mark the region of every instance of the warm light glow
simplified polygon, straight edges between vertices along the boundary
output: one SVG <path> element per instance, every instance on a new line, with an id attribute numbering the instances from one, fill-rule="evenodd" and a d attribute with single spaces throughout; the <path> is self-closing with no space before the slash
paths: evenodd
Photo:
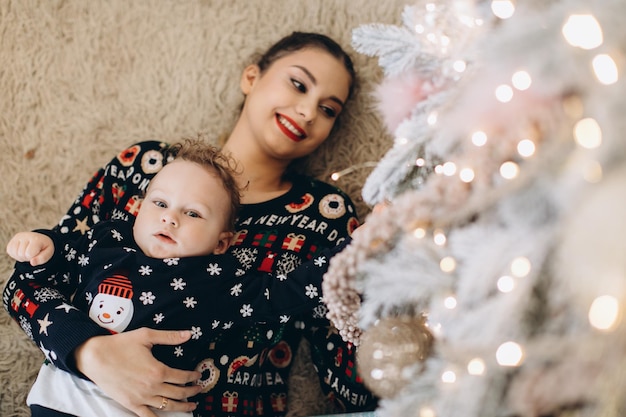
<path id="1" fill-rule="evenodd" d="M 473 169 L 469 168 L 464 168 L 459 172 L 459 176 L 462 182 L 468 183 L 472 181 L 475 177 L 475 173 Z"/>
<path id="2" fill-rule="evenodd" d="M 421 167 L 425 165 L 425 161 L 424 159 L 420 157 L 421 158 L 417 158 L 415 162 L 415 165 Z"/>
<path id="3" fill-rule="evenodd" d="M 456 299 L 454 296 L 449 296 L 444 299 L 444 306 L 449 309 L 453 309 L 456 308 L 457 304 L 457 300 Z"/>
<path id="4" fill-rule="evenodd" d="M 514 276 L 519 278 L 524 277 L 528 275 L 531 269 L 531 264 L 527 257 L 516 257 L 511 263 L 511 272 Z"/>
<path id="5" fill-rule="evenodd" d="M 594 57 L 592 64 L 595 74 L 600 83 L 605 85 L 609 85 L 613 84 L 617 82 L 619 77 L 617 65 L 613 59 L 609 55 L 605 54 L 601 54 Z"/>
<path id="6" fill-rule="evenodd" d="M 456 261 L 453 257 L 449 256 L 445 256 L 447 257 L 442 258 L 440 262 L 440 268 L 443 272 L 447 272 L 448 273 L 454 271 L 456 268 Z"/>
<path id="7" fill-rule="evenodd" d="M 512 83 L 515 88 L 521 91 L 526 90 L 529 88 L 532 82 L 530 75 L 528 72 L 520 70 L 514 73 L 512 77 Z"/>
<path id="8" fill-rule="evenodd" d="M 435 412 L 432 408 L 425 406 L 420 408 L 419 417 L 436 417 L 436 413 Z"/>
<path id="9" fill-rule="evenodd" d="M 496 359 L 498 363 L 502 366 L 510 366 L 508 367 L 518 366 L 521 362 L 523 358 L 523 351 L 521 346 L 514 342 L 510 341 L 506 342 L 499 346 L 496 352 Z"/>
<path id="10" fill-rule="evenodd" d="M 384 377 L 384 372 L 382 369 L 376 368 L 374 370 L 373 368 L 370 374 L 373 379 L 380 380 Z"/>
<path id="11" fill-rule="evenodd" d="M 437 174 L 442 174 L 443 172 L 443 166 L 440 164 L 439 164 L 434 167 L 434 172 Z"/>
<path id="12" fill-rule="evenodd" d="M 453 63 L 453 69 L 458 72 L 461 73 L 465 71 L 467 66 L 466 62 L 461 60 L 458 60 Z"/>
<path id="13" fill-rule="evenodd" d="M 456 382 L 456 375 L 453 371 L 449 370 L 447 371 L 446 371 L 442 374 L 441 378 L 444 383 L 452 383 Z"/>
<path id="14" fill-rule="evenodd" d="M 620 308 L 618 300 L 614 297 L 609 295 L 605 295 L 596 298 L 592 303 L 588 313 L 588 317 L 591 324 L 594 327 L 601 330 L 611 330 L 618 321 Z"/>
<path id="15" fill-rule="evenodd" d="M 535 152 L 536 148 L 534 142 L 529 139 L 524 139 L 519 142 L 517 146 L 517 150 L 520 156 L 524 157 L 528 157 L 532 156 Z"/>
<path id="16" fill-rule="evenodd" d="M 574 136 L 577 143 L 584 148 L 589 149 L 593 149 L 599 147 L 602 141 L 602 131 L 597 121 L 592 118 L 585 118 L 576 123 L 574 130 Z"/>
<path id="17" fill-rule="evenodd" d="M 502 19 L 507 19 L 513 16 L 515 9 L 514 3 L 509 0 L 493 0 L 491 4 L 491 9 L 495 16 Z"/>
<path id="18" fill-rule="evenodd" d="M 419 239 L 424 238 L 426 234 L 426 230 L 423 228 L 419 227 L 415 229 L 414 228 L 413 235 L 414 237 Z"/>
<path id="19" fill-rule="evenodd" d="M 340 174 L 336 172 L 332 174 L 331 173 L 331 178 L 333 181 L 337 181 L 340 177 Z"/>
<path id="20" fill-rule="evenodd" d="M 602 165 L 597 161 L 593 160 L 589 160 L 584 164 L 583 169 L 583 177 L 587 182 L 592 183 L 597 183 L 602 180 L 603 174 Z"/>
<path id="21" fill-rule="evenodd" d="M 505 84 L 498 86 L 495 91 L 495 95 L 498 101 L 503 102 L 501 103 L 506 103 L 512 100 L 513 96 L 513 89 L 508 85 Z"/>
<path id="22" fill-rule="evenodd" d="M 433 240 L 436 245 L 442 246 L 446 244 L 447 239 L 443 231 L 439 230 L 435 230 L 433 236 Z"/>
<path id="23" fill-rule="evenodd" d="M 416 24 L 414 30 L 415 28 L 416 33 L 420 34 L 424 33 L 425 29 L 423 25 L 421 24 Z"/>
<path id="24" fill-rule="evenodd" d="M 483 375 L 485 371 L 486 367 L 484 361 L 480 358 L 475 358 L 471 360 L 470 360 L 467 366 L 467 369 L 469 374 L 478 376 L 479 375 Z"/>
<path id="25" fill-rule="evenodd" d="M 570 15 L 567 21 L 562 28 L 562 33 L 568 43 L 573 46 L 588 50 L 593 49 L 599 46 L 603 43 L 603 35 L 602 30 L 598 22 L 593 15 Z"/>
<path id="26" fill-rule="evenodd" d="M 439 114 L 435 111 L 432 112 L 428 114 L 427 121 L 428 125 L 432 126 L 436 124 L 438 115 Z"/>
<path id="27" fill-rule="evenodd" d="M 452 162 L 448 161 L 443 164 L 443 171 L 442 169 L 443 174 L 447 176 L 451 176 L 455 175 L 456 171 L 456 164 Z"/>
<path id="28" fill-rule="evenodd" d="M 473 133 L 471 137 L 472 143 L 476 146 L 480 147 L 485 145 L 487 141 L 487 136 L 485 132 L 481 131 L 477 131 Z"/>
<path id="29" fill-rule="evenodd" d="M 519 168 L 517 164 L 513 162 L 509 161 L 504 163 L 500 166 L 500 174 L 503 178 L 508 179 L 513 179 L 517 177 L 519 173 Z"/>
<path id="30" fill-rule="evenodd" d="M 500 277 L 497 282 L 497 286 L 499 291 L 503 293 L 508 293 L 514 290 L 515 286 L 515 281 L 513 277 L 505 275 L 505 276 Z"/>

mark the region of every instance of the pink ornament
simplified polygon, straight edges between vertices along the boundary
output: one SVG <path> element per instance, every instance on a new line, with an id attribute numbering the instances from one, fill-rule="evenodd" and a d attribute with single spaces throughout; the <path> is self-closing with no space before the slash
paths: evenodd
<path id="1" fill-rule="evenodd" d="M 422 80 L 416 73 L 410 72 L 406 72 L 397 76 L 385 78 L 375 91 L 375 96 L 378 101 L 377 105 L 378 109 L 389 132 L 393 134 L 396 129 L 401 122 L 409 117 L 417 104 L 426 98 L 433 92 L 433 88 L 430 82 Z"/>

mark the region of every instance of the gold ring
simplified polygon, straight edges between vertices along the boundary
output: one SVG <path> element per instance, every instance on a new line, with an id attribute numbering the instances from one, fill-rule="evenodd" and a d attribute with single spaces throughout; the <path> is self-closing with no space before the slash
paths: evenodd
<path id="1" fill-rule="evenodd" d="M 162 402 L 160 406 L 159 405 L 158 410 L 162 410 L 166 408 L 169 400 L 165 397 L 162 397 Z"/>

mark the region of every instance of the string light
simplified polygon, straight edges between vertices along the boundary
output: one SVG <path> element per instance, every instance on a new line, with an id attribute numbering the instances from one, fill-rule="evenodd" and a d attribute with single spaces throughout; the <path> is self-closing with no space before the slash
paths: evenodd
<path id="1" fill-rule="evenodd" d="M 532 156 L 535 152 L 535 146 L 534 142 L 529 139 L 524 139 L 519 142 L 517 146 L 517 150 L 520 156 L 524 157 L 528 157 Z"/>
<path id="2" fill-rule="evenodd" d="M 440 269 L 444 272 L 448 273 L 453 272 L 456 268 L 456 261 L 453 257 L 449 256 L 445 256 L 447 257 L 442 258 L 440 262 Z"/>
<path id="3" fill-rule="evenodd" d="M 587 50 L 593 49 L 603 44 L 603 35 L 602 30 L 598 22 L 593 15 L 578 15 L 574 14 L 569 16 L 566 22 L 562 27 L 562 33 L 568 43 L 572 46 Z"/>
<path id="4" fill-rule="evenodd" d="M 431 111 L 433 112 L 430 112 L 427 118 L 427 121 L 428 125 L 432 126 L 436 124 L 438 115 L 439 114 L 435 111 Z"/>
<path id="5" fill-rule="evenodd" d="M 618 321 L 619 315 L 619 302 L 615 297 L 608 295 L 604 295 L 594 299 L 589 310 L 588 317 L 592 326 L 600 330 L 609 330 L 613 329 Z"/>
<path id="6" fill-rule="evenodd" d="M 468 183 L 472 182 L 475 177 L 475 173 L 473 169 L 469 168 L 464 168 L 459 172 L 459 176 L 462 182 Z"/>
<path id="7" fill-rule="evenodd" d="M 448 309 L 452 309 L 456 308 L 457 305 L 457 301 L 455 297 L 453 296 L 449 296 L 444 299 L 444 306 Z"/>
<path id="8" fill-rule="evenodd" d="M 576 123 L 574 130 L 574 137 L 577 143 L 582 147 L 588 149 L 593 149 L 599 147 L 602 141 L 602 132 L 598 123 L 592 118 L 585 118 Z"/>
<path id="9" fill-rule="evenodd" d="M 454 62 L 452 66 L 454 70 L 460 73 L 464 72 L 466 70 L 467 66 L 466 62 L 461 60 L 458 60 Z"/>
<path id="10" fill-rule="evenodd" d="M 436 413 L 435 412 L 431 407 L 424 406 L 420 408 L 419 417 L 436 417 Z"/>
<path id="11" fill-rule="evenodd" d="M 530 75 L 528 72 L 521 70 L 514 73 L 512 77 L 512 83 L 515 88 L 521 91 L 527 90 L 531 86 L 532 82 Z"/>
<path id="12" fill-rule="evenodd" d="M 511 367 L 519 366 L 522 361 L 523 357 L 523 351 L 521 346 L 514 342 L 510 341 L 504 343 L 499 346 L 496 352 L 496 359 L 498 363 L 502 366 Z"/>
<path id="13" fill-rule="evenodd" d="M 509 85 L 503 84 L 496 88 L 495 93 L 497 100 L 503 103 L 506 103 L 511 101 L 513 97 L 513 90 Z"/>
<path id="14" fill-rule="evenodd" d="M 436 245 L 441 246 L 445 245 L 447 239 L 445 235 L 440 229 L 434 231 L 433 236 L 433 240 Z"/>
<path id="15" fill-rule="evenodd" d="M 443 168 L 442 170 L 443 174 L 447 176 L 451 176 L 455 175 L 456 171 L 456 164 L 452 162 L 448 161 L 443 164 Z"/>
<path id="16" fill-rule="evenodd" d="M 416 228 L 415 228 L 413 232 L 413 236 L 418 239 L 421 239 L 425 237 L 426 235 L 426 231 L 424 228 L 418 227 Z"/>
<path id="17" fill-rule="evenodd" d="M 485 132 L 481 131 L 477 131 L 472 134 L 471 139 L 472 143 L 476 146 L 480 147 L 484 146 L 487 142 L 487 136 Z"/>
<path id="18" fill-rule="evenodd" d="M 450 384 L 456 382 L 456 375 L 454 371 L 449 370 L 444 372 L 443 373 L 441 377 L 441 378 L 444 383 L 448 383 Z"/>
<path id="19" fill-rule="evenodd" d="M 371 161 L 368 162 L 365 162 L 360 164 L 356 164 L 340 171 L 332 173 L 330 177 L 333 181 L 337 181 L 343 176 L 351 173 L 361 168 L 376 167 L 378 163 Z"/>
<path id="20" fill-rule="evenodd" d="M 592 64 L 594 71 L 594 73 L 599 82 L 605 85 L 609 85 L 613 84 L 617 82 L 619 77 L 617 65 L 610 55 L 605 54 L 601 54 L 594 57 Z"/>
<path id="21" fill-rule="evenodd" d="M 507 19 L 513 16 L 515 9 L 513 2 L 509 0 L 493 0 L 491 4 L 491 9 L 495 16 L 501 19 Z"/>
<path id="22" fill-rule="evenodd" d="M 515 286 L 515 281 L 512 276 L 504 275 L 499 278 L 497 282 L 497 287 L 500 292 L 504 293 L 508 293 L 514 290 Z"/>
<path id="23" fill-rule="evenodd" d="M 520 278 L 527 276 L 530 272 L 531 268 L 531 264 L 529 259 L 525 257 L 516 257 L 511 263 L 510 269 L 513 276 Z"/>
<path id="24" fill-rule="evenodd" d="M 479 376 L 484 374 L 486 368 L 485 363 L 481 358 L 474 358 L 468 362 L 467 369 L 469 374 L 472 375 Z"/>
<path id="25" fill-rule="evenodd" d="M 515 163 L 511 161 L 507 161 L 500 166 L 500 174 L 503 178 L 508 179 L 513 179 L 517 177 L 519 173 L 519 166 Z"/>

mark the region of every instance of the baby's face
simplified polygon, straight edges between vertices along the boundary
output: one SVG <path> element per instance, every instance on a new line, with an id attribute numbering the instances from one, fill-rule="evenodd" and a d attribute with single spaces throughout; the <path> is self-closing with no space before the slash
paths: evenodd
<path id="1" fill-rule="evenodd" d="M 218 177 L 199 164 L 181 159 L 177 159 L 163 167 L 150 183 L 135 222 L 133 230 L 135 240 L 141 250 L 148 256 L 161 259 L 197 256 L 215 253 L 222 253 L 227 249 L 232 233 L 225 231 L 230 207 L 229 196 Z"/>

